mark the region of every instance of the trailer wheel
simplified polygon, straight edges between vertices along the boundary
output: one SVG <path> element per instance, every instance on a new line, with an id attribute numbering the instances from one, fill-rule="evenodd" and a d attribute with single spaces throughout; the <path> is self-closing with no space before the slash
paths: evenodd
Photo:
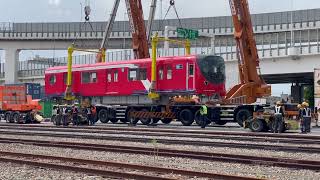
<path id="1" fill-rule="evenodd" d="M 105 109 L 101 109 L 98 114 L 98 116 L 99 120 L 103 123 L 108 123 L 109 119 L 108 118 L 108 111 Z"/>
<path id="2" fill-rule="evenodd" d="M 194 116 L 196 118 L 194 118 L 197 125 L 201 126 L 200 117 L 200 110 L 196 111 L 196 112 Z"/>
<path id="3" fill-rule="evenodd" d="M 163 118 L 165 119 L 161 119 L 162 123 L 164 124 L 168 124 L 172 122 L 172 119 L 168 118 Z"/>
<path id="4" fill-rule="evenodd" d="M 127 110 L 126 117 L 127 122 L 134 124 L 138 124 L 136 123 L 140 120 L 137 118 L 131 118 L 130 116 L 130 112 L 135 111 L 132 107 L 128 112 Z"/>
<path id="5" fill-rule="evenodd" d="M 15 112 L 12 114 L 12 118 L 15 123 L 21 123 L 19 118 L 20 116 L 21 115 L 17 112 Z"/>
<path id="6" fill-rule="evenodd" d="M 250 111 L 246 109 L 242 109 L 238 111 L 236 115 L 236 120 L 241 127 L 243 127 L 243 122 L 248 119 L 251 115 Z"/>
<path id="7" fill-rule="evenodd" d="M 227 121 L 223 121 L 219 120 L 221 121 L 213 122 L 218 125 L 223 125 L 227 124 Z"/>
<path id="8" fill-rule="evenodd" d="M 260 119 L 255 119 L 251 121 L 250 126 L 251 131 L 255 132 L 259 132 L 263 131 L 264 127 L 264 124 L 262 120 Z"/>
<path id="9" fill-rule="evenodd" d="M 12 121 L 11 116 L 11 112 L 7 112 L 5 115 L 5 119 L 7 123 L 14 123 L 14 121 Z"/>
<path id="10" fill-rule="evenodd" d="M 143 125 L 147 125 L 151 123 L 151 119 L 149 118 L 141 118 L 140 120 Z M 148 112 L 148 110 L 147 109 L 143 109 L 140 111 L 144 112 Z"/>
<path id="11" fill-rule="evenodd" d="M 110 122 L 114 124 L 118 122 L 118 119 L 114 118 L 112 118 L 111 120 L 110 118 Z"/>
<path id="12" fill-rule="evenodd" d="M 184 126 L 190 126 L 194 121 L 194 116 L 193 112 L 189 109 L 182 109 L 184 110 L 180 111 L 179 116 L 179 118 L 181 122 Z"/>

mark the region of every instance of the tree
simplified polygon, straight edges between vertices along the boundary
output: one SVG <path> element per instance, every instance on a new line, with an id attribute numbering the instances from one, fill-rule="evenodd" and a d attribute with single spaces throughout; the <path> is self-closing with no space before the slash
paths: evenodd
<path id="1" fill-rule="evenodd" d="M 308 102 L 309 102 L 309 106 L 312 107 L 314 107 L 314 86 L 312 85 L 310 86 L 305 86 L 304 89 L 304 100 Z"/>

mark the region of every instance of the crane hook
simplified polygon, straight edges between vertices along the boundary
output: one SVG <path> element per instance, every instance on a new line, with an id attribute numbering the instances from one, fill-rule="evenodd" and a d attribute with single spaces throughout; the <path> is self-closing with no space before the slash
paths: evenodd
<path id="1" fill-rule="evenodd" d="M 173 6 L 175 5 L 175 1 L 174 0 L 170 0 L 170 5 Z"/>
<path id="2" fill-rule="evenodd" d="M 89 21 L 90 18 L 89 18 L 91 11 L 91 9 L 89 5 L 88 5 L 84 7 L 85 15 L 85 20 L 88 21 Z"/>

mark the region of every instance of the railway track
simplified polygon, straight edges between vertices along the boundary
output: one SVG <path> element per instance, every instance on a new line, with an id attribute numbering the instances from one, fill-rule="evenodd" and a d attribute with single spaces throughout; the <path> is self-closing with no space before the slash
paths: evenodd
<path id="1" fill-rule="evenodd" d="M 69 148 L 78 150 L 99 151 L 109 152 L 126 153 L 132 154 L 153 155 L 168 157 L 188 158 L 193 159 L 209 161 L 215 161 L 233 163 L 231 162 L 237 163 L 257 165 L 274 166 L 289 168 L 302 169 L 320 171 L 320 161 L 299 160 L 282 158 L 264 157 L 253 156 L 245 155 L 237 155 L 222 153 L 203 152 L 195 151 L 190 151 L 173 149 L 157 148 L 153 148 L 133 146 L 127 146 L 113 145 L 84 143 L 64 142 L 51 141 L 35 140 L 24 140 L 8 138 L 6 139 L 1 139 L 0 143 L 15 143 L 31 145 L 47 147 L 65 148 Z"/>
<path id="2" fill-rule="evenodd" d="M 122 163 L 118 162 L 108 161 L 103 161 L 84 159 L 71 158 L 67 157 L 52 156 L 42 155 L 23 153 L 0 151 L 0 161 L 34 166 L 62 170 L 66 170 L 80 173 L 93 174 L 101 176 L 105 176 L 118 178 L 135 179 L 143 179 L 147 180 L 152 179 L 159 180 L 176 179 L 199 178 L 217 179 L 238 180 L 257 180 L 257 178 L 246 177 L 212 173 L 185 170 L 152 166 L 147 166 L 135 164 Z M 173 175 L 180 175 L 179 178 L 172 178 Z M 44 161 L 55 161 L 53 162 L 42 162 Z M 101 169 L 93 168 L 93 167 L 98 167 Z M 82 167 L 84 166 L 91 166 L 89 167 Z M 137 173 L 138 170 L 141 173 Z"/>
<path id="3" fill-rule="evenodd" d="M 136 142 L 149 143 L 155 140 L 160 144 L 177 145 L 185 145 L 202 146 L 221 147 L 242 148 L 249 149 L 270 150 L 290 152 L 316 153 L 320 153 L 320 147 L 309 147 L 293 146 L 277 145 L 255 144 L 245 143 L 223 142 L 219 142 L 192 140 L 186 140 L 153 138 L 142 137 L 114 136 L 99 135 L 79 134 L 64 133 L 64 134 L 60 133 L 40 132 L 31 131 L 29 132 L 2 131 L 1 131 L 0 129 L 0 134 L 10 135 L 29 136 L 42 136 L 47 137 L 70 138 L 84 139 L 103 140 L 115 141 L 132 142 Z M 6 138 L 0 138 L 0 140 L 6 140 Z"/>
<path id="4" fill-rule="evenodd" d="M 235 132 L 219 131 L 197 130 L 188 128 L 178 129 L 170 127 L 161 128 L 155 127 L 142 126 L 130 127 L 119 127 L 111 126 L 113 127 L 107 126 L 100 127 L 95 126 L 73 127 L 69 126 L 67 127 L 45 126 L 41 125 L 27 124 L 19 125 L 21 124 L 0 124 L 0 128 L 16 127 L 41 128 L 51 128 L 55 129 L 57 128 L 66 129 L 89 130 L 103 130 L 107 131 L 108 130 L 121 131 L 144 132 L 150 132 L 167 133 L 186 134 L 184 133 L 193 134 L 209 135 L 234 136 L 252 137 L 271 138 L 287 138 L 291 140 L 293 139 L 310 140 L 315 140 L 315 144 L 319 144 L 318 143 L 320 136 L 315 135 L 291 134 L 286 133 L 280 134 L 266 133 L 240 132 Z"/>
<path id="5" fill-rule="evenodd" d="M 250 136 L 228 135 L 214 135 L 201 132 L 197 134 L 193 132 L 190 133 L 189 131 L 183 132 L 179 131 L 175 132 L 159 132 L 158 129 L 154 129 L 154 131 L 137 131 L 126 128 L 112 129 L 85 128 L 71 127 L 66 128 L 56 127 L 31 127 L 25 126 L 21 127 L 17 126 L 0 126 L 0 128 L 10 129 L 15 130 L 29 130 L 40 131 L 63 132 L 68 132 L 98 134 L 98 133 L 103 134 L 119 134 L 136 135 L 147 136 L 170 137 L 182 137 L 208 139 L 213 139 L 234 140 L 241 141 L 262 142 L 283 143 L 306 144 L 320 144 L 320 136 L 316 139 L 308 139 L 307 137 L 304 139 L 294 139 L 286 137 L 268 137 L 266 136 L 262 137 Z"/>

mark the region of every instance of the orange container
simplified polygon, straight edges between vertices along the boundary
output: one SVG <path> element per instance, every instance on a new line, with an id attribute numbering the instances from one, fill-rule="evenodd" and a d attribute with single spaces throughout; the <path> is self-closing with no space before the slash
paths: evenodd
<path id="1" fill-rule="evenodd" d="M 8 85 L 0 86 L 0 108 L 3 110 L 22 111 L 27 111 L 37 109 L 41 109 L 41 106 L 40 106 L 38 101 L 32 100 L 31 95 L 29 98 L 26 94 L 26 86 L 23 84 L 15 84 L 11 85 Z"/>

